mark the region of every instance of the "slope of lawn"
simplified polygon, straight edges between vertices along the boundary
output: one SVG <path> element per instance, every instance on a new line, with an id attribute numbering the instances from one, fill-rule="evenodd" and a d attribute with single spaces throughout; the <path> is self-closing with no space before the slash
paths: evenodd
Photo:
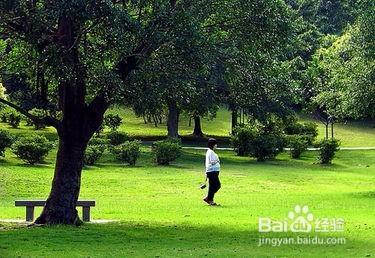
<path id="1" fill-rule="evenodd" d="M 268 256 L 297 257 L 373 257 L 375 253 L 375 188 L 375 151 L 340 151 L 332 166 L 314 165 L 316 152 L 308 152 L 299 160 L 290 160 L 286 152 L 276 160 L 263 163 L 258 163 L 249 158 L 235 156 L 232 152 L 218 151 L 222 161 L 221 188 L 216 200 L 222 207 L 207 207 L 201 200 L 205 193 L 197 187 L 203 178 L 202 165 L 205 151 L 195 150 L 187 151 L 169 167 L 158 167 L 153 164 L 148 148 L 144 148 L 141 158 L 136 167 L 128 167 L 115 162 L 108 153 L 102 158 L 99 165 L 84 169 L 82 183 L 81 198 L 96 199 L 97 205 L 92 211 L 93 219 L 111 219 L 120 221 L 107 224 L 86 224 L 80 227 L 36 227 L 26 228 L 0 221 L 0 257 L 123 257 L 127 256 L 166 257 L 227 257 L 231 256 L 242 257 Z M 346 237 L 346 245 L 283 245 L 279 247 L 258 246 L 259 236 L 274 237 L 296 236 L 291 233 L 276 233 L 260 234 L 257 230 L 259 216 L 282 220 L 297 204 L 308 205 L 315 217 L 345 218 L 344 233 L 319 233 L 320 237 Z M 25 165 L 7 152 L 7 156 L 0 164 L 0 219 L 24 219 L 24 208 L 14 206 L 14 199 L 25 198 L 29 199 L 46 198 L 49 191 L 53 170 L 54 153 L 50 154 L 45 164 L 34 166 Z M 37 208 L 36 215 L 41 211 Z"/>

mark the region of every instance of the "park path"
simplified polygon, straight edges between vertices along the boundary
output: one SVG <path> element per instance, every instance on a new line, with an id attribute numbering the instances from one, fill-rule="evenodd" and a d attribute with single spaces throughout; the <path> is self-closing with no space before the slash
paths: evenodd
<path id="1" fill-rule="evenodd" d="M 341 147 L 340 150 L 375 150 L 375 147 Z M 208 148 L 204 147 L 195 147 L 189 146 L 187 147 L 181 147 L 184 149 L 190 149 L 201 150 L 205 150 Z M 217 148 L 217 150 L 235 150 L 232 148 Z M 309 148 L 306 150 L 311 151 L 316 151 L 320 149 L 318 148 Z M 285 148 L 285 150 L 290 150 L 290 148 Z"/>

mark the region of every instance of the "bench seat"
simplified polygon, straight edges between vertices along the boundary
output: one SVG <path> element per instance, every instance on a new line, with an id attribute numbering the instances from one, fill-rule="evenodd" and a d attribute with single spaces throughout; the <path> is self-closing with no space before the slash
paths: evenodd
<path id="1" fill-rule="evenodd" d="M 26 208 L 26 221 L 30 222 L 34 220 L 34 207 L 39 206 L 45 206 L 46 202 L 45 200 L 16 200 L 15 202 L 15 206 L 25 206 Z M 90 207 L 95 207 L 95 200 L 78 200 L 76 206 L 78 206 L 82 207 L 82 215 L 83 221 L 87 221 L 86 222 L 90 221 Z"/>

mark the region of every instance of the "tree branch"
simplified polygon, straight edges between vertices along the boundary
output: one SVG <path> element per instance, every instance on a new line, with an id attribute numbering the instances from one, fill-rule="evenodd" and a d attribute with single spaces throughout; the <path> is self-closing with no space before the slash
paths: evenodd
<path id="1" fill-rule="evenodd" d="M 40 118 L 31 114 L 26 110 L 18 106 L 13 103 L 1 98 L 0 99 L 0 103 L 2 103 L 14 109 L 26 117 L 30 119 L 35 123 L 37 123 L 44 124 L 48 126 L 52 126 L 57 129 L 58 129 L 60 122 L 59 120 L 55 118 L 50 116 L 46 116 L 42 118 Z"/>

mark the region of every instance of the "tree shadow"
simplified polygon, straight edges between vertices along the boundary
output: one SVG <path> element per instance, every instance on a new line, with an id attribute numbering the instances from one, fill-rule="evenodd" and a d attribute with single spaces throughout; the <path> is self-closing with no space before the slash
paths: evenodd
<path id="1" fill-rule="evenodd" d="M 198 257 L 229 257 L 233 256 L 240 257 L 281 256 L 299 257 L 303 253 L 318 257 L 322 255 L 329 256 L 345 255 L 350 256 L 365 256 L 371 252 L 371 240 L 363 241 L 352 239 L 347 239 L 347 245 L 282 245 L 276 248 L 269 245 L 259 246 L 259 239 L 263 237 L 286 237 L 297 236 L 290 233 L 276 233 L 260 234 L 256 229 L 249 227 L 249 229 L 224 226 L 207 225 L 195 226 L 186 223 L 178 224 L 172 222 L 168 223 L 146 222 L 124 222 L 101 224 L 85 224 L 81 227 L 63 226 L 54 226 L 6 229 L 5 231 L 0 231 L 0 252 L 5 256 L 13 256 L 17 254 L 26 254 L 30 256 L 53 256 L 88 257 L 95 256 L 100 257 L 104 256 L 119 257 L 133 256 L 142 257 L 183 257 L 187 256 Z"/>

